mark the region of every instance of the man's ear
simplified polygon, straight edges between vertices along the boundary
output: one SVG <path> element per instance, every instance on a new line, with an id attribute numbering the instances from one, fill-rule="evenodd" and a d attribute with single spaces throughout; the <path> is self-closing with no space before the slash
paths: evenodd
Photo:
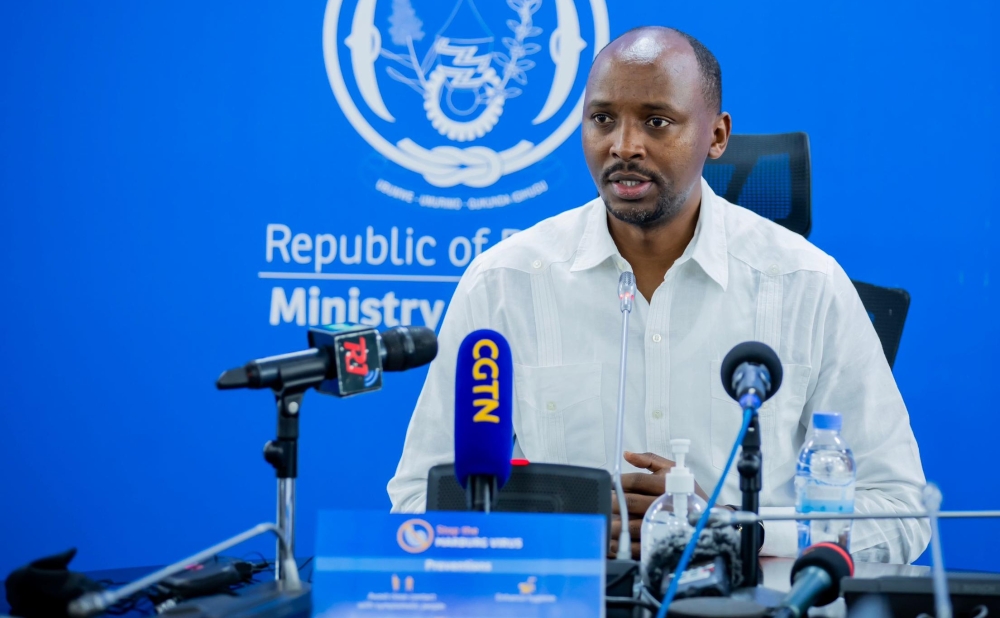
<path id="1" fill-rule="evenodd" d="M 709 159 L 717 159 L 721 157 L 725 151 L 731 134 L 732 120 L 729 112 L 721 112 L 716 119 L 713 131 L 713 139 L 708 156 Z"/>

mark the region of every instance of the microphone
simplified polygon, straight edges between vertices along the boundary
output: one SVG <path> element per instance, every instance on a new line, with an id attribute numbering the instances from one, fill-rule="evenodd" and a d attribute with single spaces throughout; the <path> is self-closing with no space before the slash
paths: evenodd
<path id="1" fill-rule="evenodd" d="M 217 389 L 224 390 L 246 388 L 255 389 L 270 388 L 276 391 L 287 389 L 315 387 L 321 393 L 344 397 L 381 389 L 383 371 L 402 371 L 427 364 L 435 358 L 437 353 L 437 340 L 433 330 L 426 327 L 395 327 L 380 334 L 374 328 L 356 325 L 336 324 L 309 328 L 308 337 L 309 349 L 250 361 L 244 366 L 225 371 L 216 382 Z"/>
<path id="2" fill-rule="evenodd" d="M 674 599 L 680 599 L 701 596 L 729 596 L 733 589 L 743 584 L 743 576 L 740 555 L 740 535 L 734 528 L 714 528 L 701 532 L 688 566 L 681 576 Z M 686 545 L 690 539 L 690 535 L 670 535 L 652 547 L 646 567 L 647 585 L 661 600 L 668 589 Z"/>
<path id="3" fill-rule="evenodd" d="M 759 496 L 762 486 L 762 460 L 760 430 L 757 412 L 761 405 L 779 389 L 782 381 L 782 365 L 776 353 L 765 343 L 750 341 L 738 344 L 728 352 L 721 364 L 721 381 L 727 393 L 738 402 L 744 413 L 745 431 L 742 435 L 740 457 L 737 466 L 740 476 L 740 485 L 743 510 L 755 512 L 759 511 Z M 761 543 L 761 530 L 754 526 L 742 529 L 742 558 L 744 574 L 750 585 L 756 585 L 760 578 L 757 556 Z M 735 456 L 735 449 L 730 457 Z"/>
<path id="4" fill-rule="evenodd" d="M 283 537 L 278 544 L 275 577 L 281 581 L 289 581 L 288 563 L 294 567 L 295 491 L 298 461 L 299 420 L 305 391 L 313 388 L 322 393 L 345 397 L 381 389 L 383 371 L 400 371 L 427 364 L 436 357 L 438 345 L 434 331 L 425 327 L 396 327 L 380 335 L 375 329 L 357 325 L 337 324 L 310 328 L 308 334 L 308 350 L 250 361 L 245 366 L 227 370 L 218 378 L 216 385 L 219 390 L 246 388 L 256 389 L 271 388 L 275 396 L 277 413 L 277 438 L 266 443 L 264 449 L 264 459 L 274 467 L 277 479 L 277 527 Z"/>
<path id="5" fill-rule="evenodd" d="M 618 289 L 622 319 L 621 350 L 617 410 L 616 453 L 613 473 L 615 490 L 619 507 L 621 526 L 616 557 L 620 560 L 631 560 L 631 542 L 627 504 L 621 481 L 622 472 L 621 468 L 624 452 L 623 442 L 625 407 L 626 375 L 630 313 L 633 307 L 636 288 L 635 275 L 631 272 L 627 271 L 620 274 Z"/>
<path id="6" fill-rule="evenodd" d="M 843 578 L 853 576 L 854 564 L 850 554 L 840 546 L 833 543 L 819 543 L 805 549 L 792 567 L 791 576 L 792 587 L 780 604 L 775 614 L 775 618 L 798 618 L 805 615 L 810 607 L 828 605 L 840 596 L 840 583 Z"/>
<path id="7" fill-rule="evenodd" d="M 455 472 L 458 482 L 466 491 L 468 510 L 490 513 L 496 503 L 499 489 L 503 487 L 510 475 L 513 443 L 512 404 L 513 364 L 510 348 L 504 336 L 494 330 L 482 329 L 469 333 L 460 346 L 456 364 L 455 395 Z"/>
<path id="8" fill-rule="evenodd" d="M 765 343 L 750 341 L 739 344 L 730 350 L 721 364 L 721 375 L 723 386 L 730 397 L 739 402 L 742 408 L 755 410 L 781 388 L 782 368 L 778 355 Z"/>

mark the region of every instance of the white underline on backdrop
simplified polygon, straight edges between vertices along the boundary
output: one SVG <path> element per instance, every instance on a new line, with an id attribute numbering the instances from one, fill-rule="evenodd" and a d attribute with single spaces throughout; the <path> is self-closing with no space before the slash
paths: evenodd
<path id="1" fill-rule="evenodd" d="M 334 273 L 311 273 L 289 272 L 258 272 L 258 278 L 265 279 L 311 280 L 373 281 L 416 282 L 458 283 L 460 276 L 429 275 L 404 275 L 368 274 Z"/>

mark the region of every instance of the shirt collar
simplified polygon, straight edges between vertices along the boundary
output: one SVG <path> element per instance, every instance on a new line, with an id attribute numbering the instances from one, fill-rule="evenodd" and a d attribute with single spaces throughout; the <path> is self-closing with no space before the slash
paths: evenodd
<path id="1" fill-rule="evenodd" d="M 575 272 L 589 269 L 597 266 L 610 257 L 621 256 L 608 230 L 607 223 L 607 210 L 602 198 L 598 197 L 587 204 L 588 211 L 585 229 L 578 245 L 574 261 L 569 272 Z"/>
<path id="2" fill-rule="evenodd" d="M 694 236 L 685 253 L 697 262 L 705 272 L 725 290 L 728 285 L 728 248 L 725 221 L 725 201 L 716 195 L 707 182 L 702 178 L 702 203 Z"/>
<path id="3" fill-rule="evenodd" d="M 702 201 L 699 218 L 693 238 L 677 263 L 682 263 L 690 259 L 696 261 L 705 272 L 725 290 L 728 284 L 728 251 L 725 224 L 724 202 L 713 191 L 706 181 L 702 179 Z M 575 272 L 595 267 L 611 257 L 621 256 L 608 230 L 606 208 L 601 197 L 588 203 L 587 222 L 570 271 Z"/>

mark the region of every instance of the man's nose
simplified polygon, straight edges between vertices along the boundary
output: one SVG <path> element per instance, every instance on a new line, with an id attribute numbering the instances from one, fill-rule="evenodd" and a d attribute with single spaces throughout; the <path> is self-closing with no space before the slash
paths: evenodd
<path id="1" fill-rule="evenodd" d="M 637 160 L 641 160 L 645 158 L 646 152 L 643 140 L 643 133 L 641 129 L 631 126 L 631 123 L 621 123 L 615 134 L 610 153 L 613 158 L 619 159 L 624 161 Z"/>

